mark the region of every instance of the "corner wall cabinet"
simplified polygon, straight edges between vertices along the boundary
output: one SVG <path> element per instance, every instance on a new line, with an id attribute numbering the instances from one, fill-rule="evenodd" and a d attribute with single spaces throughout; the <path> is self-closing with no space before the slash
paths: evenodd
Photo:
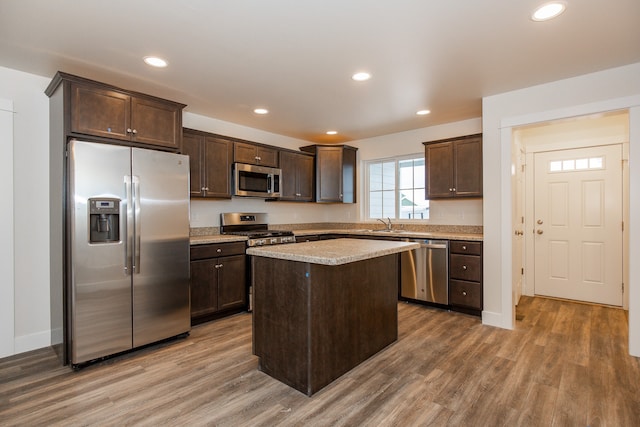
<path id="1" fill-rule="evenodd" d="M 279 200 L 286 201 L 300 201 L 309 202 L 313 201 L 314 179 L 314 157 L 312 154 L 281 150 L 280 153 L 280 167 L 282 171 L 281 194 Z"/>
<path id="2" fill-rule="evenodd" d="M 315 202 L 336 203 L 356 203 L 356 158 L 357 148 L 352 147 L 345 145 L 312 145 L 299 148 L 303 151 L 315 154 L 315 179 L 316 183 Z"/>
<path id="3" fill-rule="evenodd" d="M 426 199 L 469 197 L 482 197 L 482 134 L 465 136 L 423 143 L 425 147 L 426 175 Z"/>
<path id="4" fill-rule="evenodd" d="M 133 145 L 152 146 L 176 151 L 180 148 L 182 135 L 182 110 L 186 105 L 163 99 L 118 88 L 98 82 L 64 73 L 58 72 L 45 92 L 50 96 L 62 85 L 65 108 L 62 110 L 67 134 L 81 138 L 91 136 L 98 141 L 104 139 L 128 142 Z"/>
<path id="5" fill-rule="evenodd" d="M 234 162 L 250 164 L 271 167 L 278 167 L 278 149 L 273 148 L 262 145 L 254 144 L 246 142 L 234 142 Z"/>
<path id="6" fill-rule="evenodd" d="M 190 196 L 201 198 L 231 198 L 231 167 L 233 152 L 233 141 L 224 138 L 217 135 L 190 129 L 184 129 L 181 153 L 189 155 L 190 171 Z"/>
<path id="7" fill-rule="evenodd" d="M 472 241 L 462 241 L 450 240 L 449 269 L 449 302 L 453 310 L 465 312 L 471 314 L 480 315 L 483 308 L 483 289 L 482 266 L 482 242 Z"/>
<path id="8" fill-rule="evenodd" d="M 236 312 L 245 309 L 247 304 L 247 295 L 245 241 L 228 243 L 196 245 L 191 246 L 191 311 L 192 325 L 220 317 L 220 313 Z"/>

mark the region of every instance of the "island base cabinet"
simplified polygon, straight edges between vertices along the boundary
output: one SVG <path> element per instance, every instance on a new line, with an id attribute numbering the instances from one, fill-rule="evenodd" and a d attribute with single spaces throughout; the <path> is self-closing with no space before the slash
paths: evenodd
<path id="1" fill-rule="evenodd" d="M 254 307 L 253 320 L 254 354 L 260 358 L 259 369 L 282 382 L 310 396 L 348 371 L 395 341 L 398 337 L 397 316 L 398 255 L 394 254 L 337 266 L 323 265 L 252 256 L 253 270 Z"/>

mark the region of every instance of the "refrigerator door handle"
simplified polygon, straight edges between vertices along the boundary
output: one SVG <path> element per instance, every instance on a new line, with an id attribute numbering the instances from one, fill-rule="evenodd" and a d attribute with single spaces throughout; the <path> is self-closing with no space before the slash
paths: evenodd
<path id="1" fill-rule="evenodd" d="M 140 219 L 140 181 L 139 176 L 132 176 L 133 198 L 134 226 L 133 230 L 134 238 L 134 251 L 133 270 L 132 274 L 140 274 L 140 249 L 141 239 L 140 226 L 141 228 Z"/>
<path id="2" fill-rule="evenodd" d="M 133 232 L 134 228 L 133 219 L 132 187 L 131 176 L 126 175 L 124 178 L 126 201 L 126 206 L 124 250 L 124 269 L 125 275 L 129 275 L 133 274 L 132 267 L 132 260 L 130 250 L 133 246 Z"/>

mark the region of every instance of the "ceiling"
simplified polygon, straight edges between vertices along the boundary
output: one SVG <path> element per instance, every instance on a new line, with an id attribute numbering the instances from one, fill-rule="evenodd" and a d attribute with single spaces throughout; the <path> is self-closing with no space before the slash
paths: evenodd
<path id="1" fill-rule="evenodd" d="M 482 97 L 640 61 L 640 0 L 566 0 L 567 10 L 553 21 L 535 22 L 529 18 L 534 8 L 547 0 L 438 0 L 132 0 L 0 0 L 0 65 L 51 78 L 58 70 L 188 104 L 186 111 L 313 142 L 345 142 L 456 121 L 480 117 Z M 143 56 L 157 55 L 169 60 L 169 67 L 155 70 L 142 62 Z M 353 82 L 351 74 L 365 70 L 373 75 L 368 82 Z M 255 107 L 266 107 L 270 113 L 261 117 L 252 112 Z M 419 109 L 432 110 L 428 116 L 416 116 Z M 327 129 L 340 132 L 334 136 L 325 135 Z"/>

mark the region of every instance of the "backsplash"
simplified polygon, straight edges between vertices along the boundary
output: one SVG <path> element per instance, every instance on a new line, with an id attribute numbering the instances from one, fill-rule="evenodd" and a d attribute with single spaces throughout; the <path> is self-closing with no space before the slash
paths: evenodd
<path id="1" fill-rule="evenodd" d="M 278 230 L 328 230 L 332 229 L 347 230 L 378 229 L 382 229 L 385 227 L 380 223 L 361 222 L 355 223 L 340 223 L 324 222 L 321 223 L 274 224 L 270 226 L 271 229 Z M 462 233 L 483 234 L 483 226 L 457 225 L 435 225 L 407 224 L 398 223 L 392 225 L 393 229 L 420 232 L 439 232 Z M 219 234 L 219 227 L 196 227 L 190 229 L 190 235 L 194 237 L 197 236 L 205 236 Z"/>

